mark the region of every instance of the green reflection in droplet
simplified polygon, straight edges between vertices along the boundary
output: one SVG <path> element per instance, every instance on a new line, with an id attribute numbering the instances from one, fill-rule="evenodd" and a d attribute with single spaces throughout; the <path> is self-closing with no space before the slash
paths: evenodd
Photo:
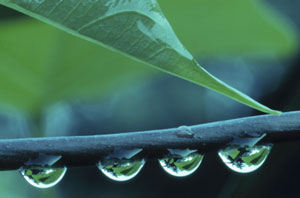
<path id="1" fill-rule="evenodd" d="M 131 179 L 137 175 L 145 164 L 145 160 L 143 159 L 104 159 L 99 162 L 98 165 L 99 170 L 112 180 L 119 181 L 126 181 Z"/>
<path id="2" fill-rule="evenodd" d="M 22 167 L 20 170 L 20 172 L 25 179 L 32 185 L 38 188 L 48 188 L 53 186 L 60 182 L 65 174 L 67 170 L 67 168 L 66 167 L 60 168 L 40 167 Z"/>
<path id="3" fill-rule="evenodd" d="M 267 145 L 257 145 L 259 146 L 248 147 L 242 148 L 244 147 L 238 148 L 229 148 L 221 150 L 218 153 L 221 159 L 225 164 L 228 167 L 232 170 L 241 173 L 248 173 L 256 170 L 263 164 L 270 152 L 271 148 L 271 146 Z"/>
<path id="4" fill-rule="evenodd" d="M 200 165 L 202 161 L 204 156 L 195 151 L 186 149 L 187 150 L 169 149 L 168 148 L 169 154 L 167 155 L 161 159 L 159 159 L 159 162 L 163 169 L 168 173 L 174 176 L 181 177 L 187 176 L 195 172 Z"/>

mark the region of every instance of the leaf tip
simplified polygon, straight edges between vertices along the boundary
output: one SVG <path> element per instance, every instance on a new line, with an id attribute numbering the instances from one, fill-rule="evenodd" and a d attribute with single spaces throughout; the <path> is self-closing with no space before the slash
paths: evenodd
<path id="1" fill-rule="evenodd" d="M 270 109 L 265 113 L 267 113 L 275 115 L 280 115 L 283 113 L 280 111 Z"/>

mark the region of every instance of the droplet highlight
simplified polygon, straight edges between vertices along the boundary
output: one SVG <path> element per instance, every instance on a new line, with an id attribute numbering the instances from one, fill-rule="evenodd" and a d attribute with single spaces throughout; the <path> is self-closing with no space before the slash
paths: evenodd
<path id="1" fill-rule="evenodd" d="M 187 149 L 183 150 L 179 149 L 168 149 L 169 153 L 163 158 L 158 160 L 161 166 L 165 171 L 171 175 L 178 177 L 182 177 L 190 175 L 195 172 L 200 165 L 203 159 L 203 155 L 199 154 L 196 150 L 191 150 Z"/>
<path id="2" fill-rule="evenodd" d="M 247 173 L 252 172 L 256 170 L 260 167 L 262 166 L 270 152 L 272 146 L 268 145 L 257 145 L 259 146 L 247 147 L 233 148 L 229 148 L 222 150 L 220 150 L 218 154 L 227 167 L 236 172 L 243 173 Z"/>
<path id="3" fill-rule="evenodd" d="M 52 187 L 61 181 L 67 170 L 67 168 L 66 167 L 60 168 L 40 167 L 23 167 L 19 170 L 21 174 L 26 180 L 26 181 L 35 187 L 40 188 L 48 188 Z"/>

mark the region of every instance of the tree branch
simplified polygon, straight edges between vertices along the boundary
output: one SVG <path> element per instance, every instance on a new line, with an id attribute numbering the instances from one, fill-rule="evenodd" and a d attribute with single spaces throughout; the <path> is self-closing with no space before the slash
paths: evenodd
<path id="1" fill-rule="evenodd" d="M 60 166 L 64 165 L 72 167 L 77 166 L 86 166 L 95 165 L 100 159 L 117 150 L 124 150 L 142 148 L 142 155 L 148 158 L 155 158 L 160 157 L 165 153 L 167 148 L 182 148 L 197 149 L 201 152 L 214 151 L 229 145 L 246 143 L 247 144 L 256 143 L 259 139 L 261 143 L 274 143 L 300 139 L 300 111 L 284 113 L 279 116 L 273 115 L 266 115 L 249 117 L 197 125 L 189 127 L 181 127 L 169 129 L 115 134 L 107 135 L 83 136 L 36 138 L 12 139 L 0 140 L 0 170 L 12 170 L 17 169 L 24 165 L 28 160 L 36 158 L 41 154 L 63 156 L 54 166 Z"/>

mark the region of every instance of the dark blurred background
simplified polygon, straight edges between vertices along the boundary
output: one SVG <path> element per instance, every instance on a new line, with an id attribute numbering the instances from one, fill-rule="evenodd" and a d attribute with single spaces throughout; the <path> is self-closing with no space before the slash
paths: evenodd
<path id="1" fill-rule="evenodd" d="M 140 77 L 140 73 L 117 79 L 120 85 L 126 81 L 126 86 L 113 85 L 99 97 L 87 100 L 82 100 L 75 97 L 70 97 L 64 100 L 55 98 L 45 105 L 39 105 L 40 111 L 36 113 L 25 113 L 19 110 L 19 106 L 1 107 L 0 120 L 1 138 L 13 138 L 35 136 L 88 135 L 94 134 L 127 132 L 176 127 L 182 125 L 190 125 L 255 115 L 260 113 L 218 94 L 178 78 L 163 73 L 145 69 L 147 74 Z M 274 145 L 268 158 L 263 166 L 258 170 L 249 174 L 238 174 L 231 171 L 221 162 L 216 153 L 206 153 L 203 162 L 199 168 L 193 175 L 182 178 L 176 178 L 166 174 L 155 160 L 148 161 L 137 177 L 127 182 L 121 183 L 110 180 L 103 175 L 94 167 L 70 168 L 62 181 L 56 186 L 51 189 L 43 190 L 32 187 L 16 172 L 1 172 L 0 197 L 167 197 L 287 197 L 299 196 L 298 182 L 300 162 L 298 152 L 300 148 L 299 142 L 290 142 Z M 256 59 L 251 55 L 234 53 L 236 49 L 231 51 L 229 56 L 225 54 L 207 52 L 205 56 L 198 52 L 192 53 L 199 56 L 199 62 L 210 72 L 229 84 L 254 98 L 260 102 L 274 109 L 285 111 L 298 110 L 300 105 L 300 57 L 297 48 L 288 53 L 284 52 L 282 56 L 278 53 L 268 52 Z M 291 0 L 268 0 L 266 5 L 277 11 L 276 19 L 284 19 L 287 26 L 292 27 L 295 35 L 299 33 L 300 23 L 300 2 Z M 0 6 L 0 37 L 2 31 L 18 31 L 17 24 L 31 19 L 7 8 Z M 69 57 L 76 56 L 77 52 L 67 51 Z M 167 6 L 162 2 L 162 7 L 168 17 Z M 0 72 L 5 72 L 4 65 L 0 65 Z M 0 40 L 0 46 L 6 44 L 4 40 Z M 28 44 L 24 51 L 32 49 Z M 47 34 L 41 33 L 41 40 Z M 99 59 L 101 63 L 101 55 L 95 55 Z M 26 21 L 22 28 L 26 28 Z M 68 45 L 72 45 L 72 38 Z M 32 38 L 40 36 L 35 34 Z M 62 38 L 68 37 L 63 34 Z M 294 44 L 299 46 L 299 42 Z"/>

